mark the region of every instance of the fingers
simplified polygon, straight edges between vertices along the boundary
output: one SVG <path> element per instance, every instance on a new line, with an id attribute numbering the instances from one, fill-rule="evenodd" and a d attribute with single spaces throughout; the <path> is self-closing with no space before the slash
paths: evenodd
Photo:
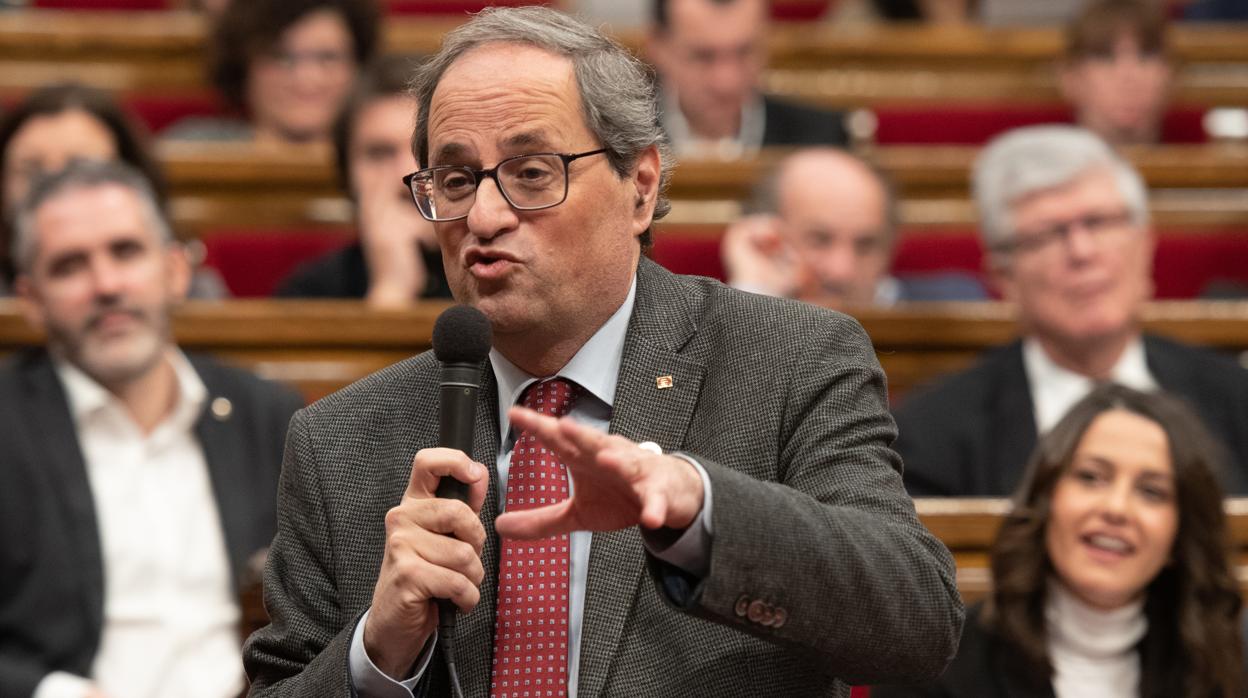
<path id="1" fill-rule="evenodd" d="M 411 531 L 419 531 L 443 538 L 449 537 L 469 546 L 479 556 L 485 539 L 485 531 L 478 516 L 463 503 L 456 500 L 442 499 L 424 499 L 420 500 L 406 500 L 387 512 L 385 519 L 387 538 L 407 536 Z M 427 537 L 420 541 L 429 541 Z"/>
<path id="2" fill-rule="evenodd" d="M 531 430 L 545 446 L 555 451 L 567 465 L 572 466 L 575 461 L 591 458 L 615 439 L 627 441 L 569 419 L 557 419 L 526 408 L 516 406 L 510 409 L 509 416 L 513 424 L 523 430 Z"/>
<path id="3" fill-rule="evenodd" d="M 525 540 L 544 538 L 577 530 L 576 521 L 572 518 L 573 508 L 573 499 L 566 499 L 556 504 L 521 511 L 507 512 L 499 516 L 495 522 L 496 529 L 501 537 Z"/>
<path id="4" fill-rule="evenodd" d="M 445 448 L 432 448 L 419 451 L 414 458 L 408 486 L 405 492 L 406 497 L 422 499 L 434 497 L 440 480 L 444 477 L 450 477 L 469 486 L 469 505 L 474 512 L 479 512 L 484 501 L 489 479 L 488 471 L 483 464 L 474 461 L 461 451 Z"/>

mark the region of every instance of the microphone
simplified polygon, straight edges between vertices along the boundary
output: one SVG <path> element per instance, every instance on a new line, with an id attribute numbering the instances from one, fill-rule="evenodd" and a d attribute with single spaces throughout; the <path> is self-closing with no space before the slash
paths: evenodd
<path id="1" fill-rule="evenodd" d="M 439 446 L 459 450 L 471 456 L 472 452 L 477 395 L 480 387 L 481 364 L 487 358 L 492 339 L 491 325 L 485 315 L 475 308 L 465 305 L 455 305 L 443 312 L 435 322 L 432 335 L 433 352 L 441 365 L 439 388 Z M 438 599 L 439 631 L 454 695 L 463 696 L 455 664 L 454 637 L 457 609 L 448 599 Z M 452 477 L 442 477 L 435 493 L 437 497 L 468 502 L 468 486 Z"/>
<path id="2" fill-rule="evenodd" d="M 487 358 L 492 338 L 491 327 L 485 315 L 475 308 L 465 305 L 455 305 L 443 312 L 435 322 L 432 335 L 433 352 L 441 365 L 439 388 L 440 424 L 438 446 L 459 450 L 471 456 L 477 396 L 480 380 L 482 362 Z M 451 477 L 442 477 L 435 496 L 468 502 L 468 486 Z"/>

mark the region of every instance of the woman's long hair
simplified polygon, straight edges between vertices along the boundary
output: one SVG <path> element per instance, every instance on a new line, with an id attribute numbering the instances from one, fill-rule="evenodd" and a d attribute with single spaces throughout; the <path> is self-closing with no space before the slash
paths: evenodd
<path id="1" fill-rule="evenodd" d="M 990 557 L 995 586 L 985 608 L 984 622 L 989 629 L 1016 647 L 1040 681 L 1051 678 L 1053 670 L 1048 653 L 1045 614 L 1046 583 L 1055 573 L 1045 545 L 1054 487 L 1067 470 L 1086 431 L 1097 417 L 1110 410 L 1125 410 L 1156 422 L 1166 433 L 1174 475 L 1178 524 L 1170 562 L 1148 585 L 1144 609 L 1149 628 L 1141 644 L 1141 695 L 1243 696 L 1245 688 L 1239 619 L 1242 601 L 1231 563 L 1230 542 L 1217 475 L 1222 460 L 1220 449 L 1191 410 L 1175 398 L 1135 391 L 1121 386 L 1105 384 L 1084 398 L 1040 441 L 1029 465 L 1027 478 L 1015 497 L 1013 512 L 1003 521 Z"/>

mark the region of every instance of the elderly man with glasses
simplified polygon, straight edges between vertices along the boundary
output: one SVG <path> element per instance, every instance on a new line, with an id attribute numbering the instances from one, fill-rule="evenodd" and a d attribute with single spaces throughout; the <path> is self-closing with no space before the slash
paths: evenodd
<path id="1" fill-rule="evenodd" d="M 473 453 L 439 447 L 438 364 L 430 353 L 399 363 L 299 413 L 292 424 L 279 501 L 279 529 L 266 572 L 266 602 L 273 624 L 253 635 L 245 652 L 254 695 L 470 696 L 848 696 L 847 682 L 904 681 L 938 674 L 952 655 L 963 617 L 948 551 L 920 525 L 901 481 L 882 374 L 863 329 L 844 315 L 796 302 L 741 293 L 709 280 L 674 276 L 643 257 L 652 222 L 668 208 L 661 192 L 672 167 L 644 67 L 603 35 L 551 9 L 488 9 L 452 32 L 417 77 L 418 116 L 414 144 L 422 169 L 406 178 L 415 202 L 434 224 L 454 297 L 483 311 L 493 331 L 492 351 L 484 364 Z M 458 479 L 468 490 L 468 503 L 432 497 L 441 478 Z M 434 599 L 450 599 L 462 612 L 452 633 Z"/>
<path id="2" fill-rule="evenodd" d="M 906 486 L 914 496 L 1005 496 L 1016 489 L 1036 440 L 1099 382 L 1114 381 L 1139 390 L 1166 390 L 1190 401 L 1233 458 L 1222 484 L 1229 493 L 1248 493 L 1248 372 L 1227 358 L 1140 331 L 1140 312 L 1151 295 L 1155 237 L 1150 228 L 1146 186 L 1136 171 L 1094 134 L 1073 126 L 1038 126 L 1015 130 L 990 143 L 977 161 L 972 179 L 990 275 L 1006 299 L 1017 303 L 1021 339 L 982 357 L 972 368 L 904 401 L 896 413 L 900 434 L 896 447 L 904 458 Z"/>

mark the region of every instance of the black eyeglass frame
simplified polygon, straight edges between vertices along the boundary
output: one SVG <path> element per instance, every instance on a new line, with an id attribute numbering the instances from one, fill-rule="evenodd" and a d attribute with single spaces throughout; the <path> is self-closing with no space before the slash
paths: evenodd
<path id="1" fill-rule="evenodd" d="M 433 218 L 426 214 L 417 196 L 413 181 L 420 176 L 430 177 L 440 171 L 454 170 L 472 174 L 474 181 L 472 196 L 475 204 L 475 196 L 482 181 L 486 178 L 492 179 L 503 197 L 513 209 L 520 211 L 537 211 L 555 207 L 565 202 L 569 191 L 569 164 L 578 159 L 608 152 L 607 147 L 571 154 L 550 152 L 528 153 L 505 158 L 497 163 L 494 167 L 486 169 L 477 169 L 460 165 L 447 165 L 424 168 L 404 176 L 402 180 L 423 218 L 432 222 L 450 222 L 465 219 L 469 213 L 449 218 Z M 538 206 L 522 206 L 515 203 L 497 177 L 498 170 L 510 162 L 540 156 L 554 156 L 561 160 L 564 170 L 563 193 L 559 200 L 552 203 Z"/>

